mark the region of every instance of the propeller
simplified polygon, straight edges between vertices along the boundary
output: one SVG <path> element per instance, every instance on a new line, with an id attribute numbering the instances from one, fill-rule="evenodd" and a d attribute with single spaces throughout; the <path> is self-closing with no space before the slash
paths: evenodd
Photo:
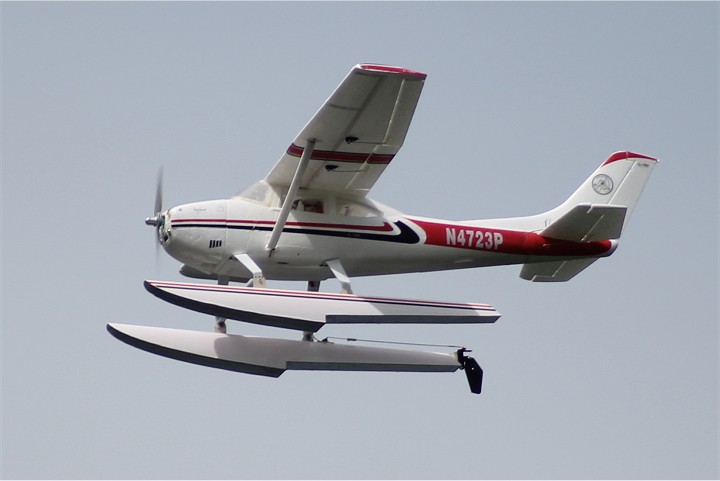
<path id="1" fill-rule="evenodd" d="M 156 185 L 156 192 L 154 208 L 154 216 L 145 218 L 145 224 L 153 226 L 156 228 L 156 237 L 157 241 L 156 248 L 156 258 L 160 242 L 160 231 L 164 223 L 164 216 L 162 215 L 163 193 L 163 170 L 162 167 L 158 170 Z"/>
<path id="2" fill-rule="evenodd" d="M 482 389 L 483 371 L 475 359 L 464 354 L 467 352 L 471 352 L 470 350 L 463 348 L 457 351 L 458 360 L 461 365 L 461 367 L 465 372 L 471 392 L 475 394 L 480 394 Z"/>

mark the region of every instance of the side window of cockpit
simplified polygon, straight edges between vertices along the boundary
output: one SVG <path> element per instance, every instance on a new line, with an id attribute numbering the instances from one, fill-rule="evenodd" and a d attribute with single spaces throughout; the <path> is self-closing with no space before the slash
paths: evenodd
<path id="1" fill-rule="evenodd" d="M 323 201 L 319 199 L 298 199 L 293 202 L 292 209 L 293 210 L 308 212 L 317 213 L 321 214 L 324 213 L 324 208 Z"/>
<path id="2" fill-rule="evenodd" d="M 360 217 L 372 217 L 380 215 L 377 211 L 366 205 L 356 202 L 348 200 L 338 199 L 338 213 L 343 216 Z"/>

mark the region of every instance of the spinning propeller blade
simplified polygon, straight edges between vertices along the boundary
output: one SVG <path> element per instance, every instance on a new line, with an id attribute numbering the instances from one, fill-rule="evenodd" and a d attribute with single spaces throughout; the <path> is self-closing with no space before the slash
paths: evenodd
<path id="1" fill-rule="evenodd" d="M 158 171 L 156 185 L 156 195 L 155 199 L 154 212 L 156 216 L 162 211 L 163 189 L 163 169 L 161 166 Z"/>
<path id="2" fill-rule="evenodd" d="M 163 170 L 161 166 L 157 174 L 156 188 L 156 192 L 154 208 L 154 216 L 145 218 L 145 224 L 153 226 L 156 228 L 156 260 L 158 256 L 158 251 L 160 244 L 160 230 L 164 220 L 162 215 L 163 203 Z"/>

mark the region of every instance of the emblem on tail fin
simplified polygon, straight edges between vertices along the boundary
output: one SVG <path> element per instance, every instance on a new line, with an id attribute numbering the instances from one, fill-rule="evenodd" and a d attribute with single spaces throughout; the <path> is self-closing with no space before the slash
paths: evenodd
<path id="1" fill-rule="evenodd" d="M 598 194 L 605 195 L 609 194 L 613 189 L 613 181 L 608 175 L 604 174 L 598 174 L 593 178 L 592 183 L 593 188 Z"/>

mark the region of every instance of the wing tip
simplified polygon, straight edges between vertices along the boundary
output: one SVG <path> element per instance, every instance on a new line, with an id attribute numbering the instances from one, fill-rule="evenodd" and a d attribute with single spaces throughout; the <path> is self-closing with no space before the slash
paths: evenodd
<path id="1" fill-rule="evenodd" d="M 417 77 L 424 80 L 427 76 L 427 74 L 417 71 L 401 67 L 378 64 L 365 63 L 363 64 L 359 64 L 355 67 L 362 70 L 407 75 Z"/>

